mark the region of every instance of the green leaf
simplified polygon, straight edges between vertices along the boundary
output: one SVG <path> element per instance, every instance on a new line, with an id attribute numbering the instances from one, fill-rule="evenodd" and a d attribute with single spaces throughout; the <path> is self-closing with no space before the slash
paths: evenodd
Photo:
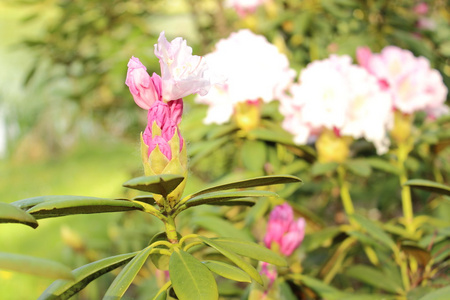
<path id="1" fill-rule="evenodd" d="M 45 201 L 56 200 L 60 198 L 60 197 L 64 197 L 66 196 L 51 195 L 49 196 L 41 196 L 29 198 L 24 199 L 13 202 L 11 204 L 23 210 L 27 210 L 32 207 Z"/>
<path id="2" fill-rule="evenodd" d="M 325 243 L 331 242 L 332 239 L 341 232 L 339 228 L 334 227 L 330 227 L 319 231 L 312 233 L 314 234 L 309 234 L 305 235 L 302 245 L 306 252 L 310 252 L 320 247 L 323 247 Z"/>
<path id="3" fill-rule="evenodd" d="M 264 168 L 264 164 L 266 163 L 267 159 L 267 155 L 266 146 L 264 142 L 257 140 L 245 140 L 242 146 L 241 151 L 241 156 L 242 162 L 244 166 L 247 170 L 258 172 L 262 172 Z"/>
<path id="4" fill-rule="evenodd" d="M 211 239 L 220 246 L 240 255 L 252 258 L 257 260 L 267 262 L 279 266 L 287 266 L 287 262 L 283 257 L 279 255 L 267 248 L 253 242 L 249 242 L 245 240 L 240 240 L 236 238 L 229 238 L 221 237 Z"/>
<path id="5" fill-rule="evenodd" d="M 149 245 L 148 247 L 138 252 L 134 257 L 122 270 L 115 279 L 108 289 L 103 299 L 111 300 L 114 299 L 120 299 L 126 291 L 138 273 L 149 256 L 150 252 L 153 248 Z"/>
<path id="6" fill-rule="evenodd" d="M 219 217 L 202 215 L 191 219 L 192 223 L 208 230 L 216 233 L 221 236 L 232 237 L 236 237 L 244 240 L 253 241 L 253 239 L 249 233 L 245 230 L 241 230 L 236 228 L 229 222 Z"/>
<path id="7" fill-rule="evenodd" d="M 346 168 L 356 175 L 363 177 L 369 177 L 372 171 L 369 163 L 363 159 L 353 159 L 351 160 L 347 160 L 345 163 Z"/>
<path id="8" fill-rule="evenodd" d="M 251 282 L 251 279 L 249 275 L 240 269 L 236 267 L 226 263 L 217 261 L 213 261 L 207 260 L 209 261 L 203 261 L 203 262 L 209 270 L 225 278 L 240 282 Z"/>
<path id="9" fill-rule="evenodd" d="M 392 293 L 398 293 L 402 291 L 402 287 L 396 284 L 396 281 L 391 279 L 388 275 L 375 268 L 364 265 L 355 265 L 348 268 L 345 273 L 346 275 L 361 281 L 370 285 Z"/>
<path id="10" fill-rule="evenodd" d="M 184 180 L 183 176 L 168 174 L 161 174 L 163 175 L 149 176 L 145 176 L 132 179 L 122 184 L 126 187 L 152 193 L 161 195 L 165 197 L 178 187 L 179 184 Z"/>
<path id="11" fill-rule="evenodd" d="M 23 255 L 0 252 L 0 269 L 24 273 L 40 276 L 48 278 L 61 279 L 59 278 L 68 279 L 74 279 L 70 269 L 66 266 L 60 263 L 51 260 L 39 258 Z"/>
<path id="12" fill-rule="evenodd" d="M 243 180 L 216 186 L 205 189 L 193 194 L 189 196 L 188 195 L 189 199 L 204 194 L 212 192 L 232 189 L 249 188 L 253 187 L 273 185 L 277 184 L 296 183 L 303 181 L 297 177 L 288 175 L 275 175 L 273 176 L 266 176 Z"/>
<path id="13" fill-rule="evenodd" d="M 50 285 L 41 295 L 37 300 L 46 300 L 57 299 L 59 300 L 68 299 L 83 289 L 92 281 L 118 267 L 130 261 L 138 252 L 133 252 L 135 253 L 124 254 L 111 257 L 96 261 L 73 270 L 72 273 L 75 279 L 73 280 L 57 280 Z"/>
<path id="14" fill-rule="evenodd" d="M 214 277 L 207 267 L 191 255 L 188 253 L 180 249 L 175 249 L 171 256 L 169 264 L 169 271 L 173 288 L 179 300 L 189 300 L 193 299 L 200 300 L 213 300 L 219 298 L 217 285 L 215 281 Z"/>
<path id="15" fill-rule="evenodd" d="M 197 237 L 204 242 L 207 245 L 213 248 L 229 259 L 248 274 L 252 278 L 257 282 L 263 285 L 263 282 L 261 277 L 257 270 L 250 264 L 233 252 L 225 248 L 217 242 L 202 236 Z"/>
<path id="16" fill-rule="evenodd" d="M 156 252 L 150 254 L 150 258 L 157 269 L 162 270 L 168 270 L 169 268 L 169 264 L 170 256 Z M 166 232 L 162 232 L 155 234 L 152 238 L 149 243 L 150 247 L 154 243 L 160 241 L 168 241 L 167 237 Z M 166 249 L 168 248 L 162 245 L 160 245 L 155 247 L 155 248 Z M 177 232 L 178 240 L 180 240 L 182 236 Z"/>
<path id="17" fill-rule="evenodd" d="M 371 236 L 391 249 L 395 249 L 397 247 L 396 246 L 394 242 L 389 235 L 384 232 L 380 227 L 373 222 L 362 216 L 357 214 L 353 215 L 349 217 L 352 218 Z"/>
<path id="18" fill-rule="evenodd" d="M 430 293 L 419 299 L 420 300 L 447 300 L 450 294 L 450 285 L 447 286 L 439 289 L 438 289 Z"/>
<path id="19" fill-rule="evenodd" d="M 243 190 L 239 191 L 225 191 L 213 192 L 199 195 L 190 199 L 185 203 L 186 207 L 199 206 L 197 205 L 208 204 L 235 199 L 253 197 L 279 197 L 276 193 L 268 191 L 256 190 Z"/>
<path id="20" fill-rule="evenodd" d="M 6 203 L 0 203 L 0 223 L 19 223 L 27 225 L 33 228 L 37 228 L 38 224 L 35 218 L 31 215 L 25 212 L 19 208 L 10 204 Z"/>
<path id="21" fill-rule="evenodd" d="M 445 195 L 450 196 L 450 186 L 443 184 L 427 180 L 421 179 L 411 179 L 404 183 L 404 185 L 405 185 L 424 190 L 434 192 L 436 193 Z"/>
<path id="22" fill-rule="evenodd" d="M 311 174 L 314 176 L 318 176 L 323 175 L 329 172 L 334 172 L 337 168 L 339 165 L 338 163 L 334 162 L 330 162 L 324 163 L 316 162 L 312 165 Z"/>
<path id="23" fill-rule="evenodd" d="M 241 198 L 237 199 L 223 201 L 210 203 L 206 203 L 209 205 L 220 206 L 253 206 L 258 202 L 253 198 Z"/>
<path id="24" fill-rule="evenodd" d="M 78 214 L 87 214 L 98 213 L 115 212 L 133 210 L 143 210 L 144 208 L 140 205 L 134 202 L 126 200 L 122 200 L 77 196 L 58 196 L 50 198 L 53 200 L 41 202 L 41 203 L 30 208 L 27 212 L 31 214 L 37 219 L 56 217 Z"/>

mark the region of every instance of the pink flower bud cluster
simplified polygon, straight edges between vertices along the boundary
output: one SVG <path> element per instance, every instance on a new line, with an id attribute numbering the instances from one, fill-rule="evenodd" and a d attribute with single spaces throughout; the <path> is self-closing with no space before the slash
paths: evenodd
<path id="1" fill-rule="evenodd" d="M 342 56 L 332 55 L 327 59 L 315 61 L 302 70 L 297 84 L 291 85 L 290 96 L 281 98 L 280 111 L 284 116 L 283 128 L 294 135 L 294 143 L 305 144 L 313 139 L 325 129 L 332 130 L 341 135 L 357 138 L 364 138 L 374 144 L 379 154 L 385 153 L 389 146 L 389 140 L 386 132 L 391 128 L 393 119 L 391 101 L 388 93 L 382 90 L 376 78 L 363 68 L 352 63 L 352 58 L 346 55 Z"/>
<path id="2" fill-rule="evenodd" d="M 188 95 L 196 93 L 204 95 L 208 92 L 211 86 L 211 82 L 206 63 L 201 57 L 192 55 L 192 48 L 186 45 L 186 41 L 179 37 L 169 43 L 162 31 L 155 47 L 154 53 L 159 59 L 162 77 L 155 73 L 151 76 L 147 73 L 146 68 L 137 58 L 133 57 L 129 61 L 126 83 L 137 105 L 142 108 L 148 110 L 148 124 L 143 135 L 144 143 L 149 147 L 148 155 L 157 147 L 171 161 L 172 151 L 169 142 L 177 131 L 180 142 L 179 152 L 182 150 L 183 140 L 178 129 L 181 120 L 183 108 L 182 98 Z"/>
<path id="3" fill-rule="evenodd" d="M 242 18 L 246 16 L 246 15 L 250 13 L 254 13 L 256 9 L 267 1 L 268 0 L 226 0 L 225 5 L 227 7 L 233 8 L 235 9 L 237 14 Z"/>
<path id="4" fill-rule="evenodd" d="M 266 247 L 271 248 L 274 243 L 278 245 L 281 253 L 287 256 L 291 255 L 296 248 L 300 245 L 304 238 L 306 222 L 302 217 L 294 221 L 294 217 L 292 207 L 286 203 L 275 207 L 270 214 L 265 236 L 264 241 Z"/>
<path id="5" fill-rule="evenodd" d="M 283 96 L 295 77 L 295 71 L 289 68 L 289 62 L 286 56 L 278 51 L 276 47 L 268 42 L 265 37 L 252 33 L 248 28 L 231 34 L 227 39 L 220 40 L 215 47 L 215 51 L 204 56 L 208 63 L 217 72 L 227 79 L 225 84 L 214 86 L 208 94 L 196 97 L 196 102 L 210 105 L 204 122 L 208 124 L 212 123 L 221 124 L 228 122 L 233 114 L 235 107 L 238 103 L 261 100 L 267 103 Z"/>
<path id="6" fill-rule="evenodd" d="M 448 91 L 447 87 L 444 85 L 442 75 L 436 70 L 431 68 L 428 60 L 423 57 L 416 57 L 409 51 L 393 46 L 387 46 L 378 54 L 373 54 L 369 48 L 365 47 L 357 49 L 357 58 L 360 65 L 365 68 L 368 72 L 376 77 L 381 88 L 389 94 L 394 108 L 406 114 L 411 114 L 418 111 L 424 111 L 431 117 L 436 117 L 448 113 L 449 110 L 445 103 Z"/>

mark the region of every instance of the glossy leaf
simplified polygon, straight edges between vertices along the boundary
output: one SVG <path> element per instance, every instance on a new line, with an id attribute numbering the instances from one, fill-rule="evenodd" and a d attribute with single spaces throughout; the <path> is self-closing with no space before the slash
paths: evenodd
<path id="1" fill-rule="evenodd" d="M 241 198 L 237 199 L 222 201 L 210 203 L 206 203 L 209 205 L 220 206 L 253 206 L 258 202 L 253 198 Z"/>
<path id="2" fill-rule="evenodd" d="M 406 182 L 403 184 L 414 188 L 416 188 L 441 194 L 445 195 L 450 196 L 450 186 L 443 184 L 427 180 L 421 179 L 411 179 Z"/>
<path id="3" fill-rule="evenodd" d="M 11 204 L 23 210 L 27 210 L 32 207 L 46 201 L 55 200 L 59 199 L 62 197 L 66 197 L 68 196 L 50 195 L 48 196 L 41 196 L 29 198 L 24 199 L 13 202 Z M 71 196 L 74 197 L 78 197 L 76 196 Z M 82 198 L 84 197 L 79 197 Z"/>
<path id="4" fill-rule="evenodd" d="M 0 223 L 19 223 L 24 224 L 33 228 L 37 228 L 38 224 L 35 218 L 31 215 L 17 207 L 7 203 L 1 203 L 0 201 Z"/>
<path id="5" fill-rule="evenodd" d="M 124 254 L 106 258 L 101 260 L 99 260 L 83 266 L 72 271 L 75 280 L 58 280 L 52 283 L 37 300 L 46 300 L 57 299 L 59 300 L 68 299 L 87 286 L 90 282 L 130 261 L 138 252 L 133 253 Z"/>
<path id="6" fill-rule="evenodd" d="M 226 263 L 218 261 L 213 261 L 209 260 L 207 261 L 203 261 L 203 262 L 209 270 L 225 278 L 240 282 L 251 282 L 251 279 L 249 275 L 240 269 L 236 267 Z"/>
<path id="7" fill-rule="evenodd" d="M 56 217 L 78 214 L 107 213 L 105 212 L 116 212 L 134 210 L 143 210 L 142 206 L 134 202 L 126 200 L 107 199 L 91 197 L 71 196 L 60 196 L 48 201 L 41 202 L 41 203 L 30 208 L 27 212 L 31 214 L 37 219 Z"/>
<path id="8" fill-rule="evenodd" d="M 234 189 L 249 188 L 261 186 L 265 186 L 279 184 L 294 183 L 298 183 L 303 181 L 297 177 L 288 175 L 275 175 L 273 176 L 266 176 L 243 180 L 211 187 L 200 191 L 189 196 L 189 198 L 193 198 L 200 195 L 212 192 Z"/>
<path id="9" fill-rule="evenodd" d="M 252 278 L 257 282 L 262 285 L 263 283 L 262 279 L 260 275 L 256 269 L 250 264 L 244 260 L 235 253 L 229 249 L 225 248 L 220 244 L 213 240 L 202 236 L 197 237 L 204 242 L 204 243 L 213 248 L 229 259 L 248 274 Z"/>
<path id="10" fill-rule="evenodd" d="M 208 268 L 190 254 L 180 249 L 175 249 L 171 256 L 169 264 L 169 271 L 173 289 L 180 300 L 189 300 L 193 299 L 200 300 L 213 300 L 219 298 L 217 285 L 215 281 L 214 277 Z"/>
<path id="11" fill-rule="evenodd" d="M 257 260 L 267 262 L 279 266 L 287 266 L 286 260 L 281 256 L 272 251 L 265 247 L 260 245 L 253 242 L 249 242 L 245 240 L 240 240 L 236 238 L 230 238 L 221 237 L 211 239 L 220 246 L 240 255 L 252 258 Z"/>
<path id="12" fill-rule="evenodd" d="M 448 286 L 443 287 L 432 292 L 419 299 L 420 300 L 448 300 L 450 293 L 450 285 L 446 285 Z"/>
<path id="13" fill-rule="evenodd" d="M 0 270 L 7 270 L 16 272 L 25 273 L 48 278 L 59 279 L 74 279 L 70 269 L 66 266 L 58 262 L 46 259 L 38 258 L 30 256 L 8 253 L 0 252 Z"/>
<path id="14" fill-rule="evenodd" d="M 196 206 L 204 204 L 208 204 L 235 199 L 253 197 L 279 197 L 276 193 L 268 191 L 256 190 L 243 190 L 239 191 L 221 191 L 208 193 L 196 196 L 187 201 L 185 204 L 188 207 Z"/>
<path id="15" fill-rule="evenodd" d="M 196 217 L 191 220 L 192 223 L 208 230 L 216 233 L 220 236 L 231 237 L 235 237 L 240 239 L 249 241 L 253 241 L 252 237 L 247 230 L 241 230 L 237 228 L 227 221 L 219 217 L 213 216 L 202 215 L 197 217 Z"/>
<path id="16" fill-rule="evenodd" d="M 361 281 L 370 285 L 392 293 L 398 293 L 402 291 L 402 286 L 397 285 L 396 281 L 391 279 L 388 275 L 375 268 L 364 265 L 355 265 L 348 268 L 345 273 L 346 275 Z"/>
<path id="17" fill-rule="evenodd" d="M 134 257 L 122 270 L 115 279 L 108 289 L 103 299 L 111 300 L 114 299 L 120 299 L 129 287 L 147 259 L 152 248 L 150 246 L 137 253 Z"/>
<path id="18" fill-rule="evenodd" d="M 145 176 L 132 179 L 128 181 L 123 184 L 124 187 L 130 188 L 161 195 L 165 197 L 170 193 L 177 188 L 180 183 L 184 180 L 183 176 L 168 174 L 161 174 L 163 175 L 149 176 Z"/>
<path id="19" fill-rule="evenodd" d="M 394 242 L 391 238 L 386 232 L 373 222 L 362 216 L 357 214 L 352 215 L 350 218 L 353 218 L 362 228 L 365 231 L 374 238 L 378 240 L 380 242 L 387 246 L 391 249 L 394 249 L 396 246 Z"/>

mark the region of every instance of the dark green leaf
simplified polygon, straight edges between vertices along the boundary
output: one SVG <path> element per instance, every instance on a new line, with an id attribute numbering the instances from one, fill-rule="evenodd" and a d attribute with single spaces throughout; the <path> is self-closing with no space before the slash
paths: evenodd
<path id="1" fill-rule="evenodd" d="M 203 262 L 206 266 L 211 271 L 225 278 L 240 282 L 251 282 L 251 279 L 249 275 L 240 269 L 236 267 L 226 263 L 218 261 L 213 261 L 207 260 L 209 261 L 203 261 Z"/>
<path id="2" fill-rule="evenodd" d="M 334 172 L 337 168 L 339 165 L 338 163 L 334 162 L 329 162 L 325 163 L 315 162 L 312 167 L 311 172 L 312 175 L 314 176 L 318 176 L 323 175 L 329 172 Z"/>
<path id="3" fill-rule="evenodd" d="M 226 201 L 234 199 L 253 197 L 279 197 L 276 193 L 268 191 L 256 190 L 243 190 L 239 191 L 221 191 L 208 193 L 196 196 L 188 200 L 185 204 L 188 207 L 196 206 L 204 204 L 209 204 L 217 202 Z"/>
<path id="4" fill-rule="evenodd" d="M 168 174 L 161 174 L 163 175 L 149 176 L 145 176 L 131 179 L 123 184 L 124 187 L 126 187 L 152 193 L 161 195 L 165 197 L 178 187 L 179 184 L 184 180 L 183 176 Z"/>
<path id="5" fill-rule="evenodd" d="M 258 172 L 262 172 L 264 170 L 264 166 L 267 160 L 267 155 L 266 146 L 264 142 L 257 140 L 245 140 L 243 146 L 242 144 L 241 153 L 242 163 L 247 170 Z"/>
<path id="6" fill-rule="evenodd" d="M 389 173 L 397 175 L 401 172 L 399 170 L 396 166 L 385 160 L 380 158 L 365 158 L 366 162 L 373 168 L 376 169 Z"/>
<path id="7" fill-rule="evenodd" d="M 63 278 L 64 279 L 74 279 L 70 269 L 66 266 L 60 263 L 51 260 L 39 258 L 23 255 L 0 252 L 0 269 L 30 274 L 43 277 L 57 279 Z"/>
<path id="8" fill-rule="evenodd" d="M 183 250 L 175 249 L 170 258 L 169 267 L 170 278 L 171 278 L 173 288 L 179 300 L 189 300 L 193 299 L 200 300 L 213 300 L 219 298 L 217 286 L 214 277 L 207 267 L 191 255 Z"/>
<path id="9" fill-rule="evenodd" d="M 240 199 L 229 200 L 217 202 L 210 203 L 206 203 L 209 205 L 220 206 L 253 206 L 260 201 L 257 201 L 253 198 L 238 198 Z"/>
<path id="10" fill-rule="evenodd" d="M 57 299 L 59 300 L 68 299 L 88 285 L 92 281 L 118 267 L 130 261 L 138 252 L 133 253 L 124 254 L 106 258 L 101 260 L 99 260 L 83 266 L 72 271 L 75 280 L 58 280 L 52 283 L 37 300 L 46 300 Z"/>
<path id="11" fill-rule="evenodd" d="M 396 281 L 391 279 L 388 275 L 375 268 L 364 265 L 355 265 L 348 268 L 345 273 L 346 275 L 361 281 L 370 285 L 392 293 L 398 293 L 402 291 L 402 287 L 396 284 Z"/>
<path id="12" fill-rule="evenodd" d="M 191 198 L 207 193 L 218 191 L 233 189 L 249 188 L 253 187 L 273 185 L 278 184 L 295 183 L 302 182 L 301 179 L 294 176 L 286 175 L 275 175 L 273 176 L 266 176 L 253 178 L 221 185 L 216 186 L 205 189 L 193 194 L 188 197 Z"/>
<path id="13" fill-rule="evenodd" d="M 156 205 L 156 202 L 154 198 L 148 195 L 142 195 L 144 196 L 139 196 L 132 199 L 132 200 L 137 201 L 143 202 L 151 205 Z"/>
<path id="14" fill-rule="evenodd" d="M 354 159 L 350 160 L 347 160 L 345 163 L 346 168 L 356 175 L 363 177 L 367 177 L 370 176 L 372 170 L 368 162 L 367 162 L 363 159 Z"/>
<path id="15" fill-rule="evenodd" d="M 71 196 L 59 196 L 57 197 L 53 197 L 54 200 L 45 201 L 30 208 L 27 212 L 31 214 L 37 219 L 56 217 L 78 214 L 87 214 L 98 213 L 115 212 L 133 210 L 143 210 L 144 208 L 137 203 L 126 200 L 107 199 L 91 197 Z"/>
<path id="16" fill-rule="evenodd" d="M 279 255 L 265 247 L 260 245 L 253 242 L 249 242 L 245 240 L 240 240 L 236 238 L 229 238 L 222 237 L 218 238 L 214 238 L 213 241 L 222 247 L 227 249 L 240 255 L 252 258 L 257 260 L 267 262 L 279 266 L 287 266 L 287 263 L 285 259 Z"/>
<path id="17" fill-rule="evenodd" d="M 249 241 L 253 240 L 252 236 L 249 234 L 247 230 L 241 230 L 236 228 L 229 222 L 219 217 L 203 215 L 195 217 L 191 221 L 192 223 L 213 232 L 217 233 L 219 236 L 234 237 Z"/>
<path id="18" fill-rule="evenodd" d="M 349 217 L 352 218 L 361 226 L 361 228 L 374 238 L 385 245 L 391 249 L 394 249 L 396 246 L 394 242 L 389 235 L 378 226 L 378 225 L 364 217 L 360 215 L 356 214 L 353 215 Z"/>
<path id="19" fill-rule="evenodd" d="M 27 225 L 33 228 L 37 228 L 38 224 L 35 218 L 31 215 L 17 207 L 10 204 L 4 203 L 0 203 L 0 223 L 19 223 Z"/>
<path id="20" fill-rule="evenodd" d="M 213 240 L 209 239 L 205 237 L 199 236 L 198 238 L 201 240 L 207 245 L 213 248 L 229 259 L 248 274 L 252 278 L 257 282 L 261 284 L 262 286 L 263 282 L 262 279 L 260 275 L 256 269 L 250 264 L 238 256 L 238 255 L 231 251 L 221 246 L 220 244 Z"/>
<path id="21" fill-rule="evenodd" d="M 447 286 L 439 289 L 438 289 L 430 293 L 419 299 L 420 300 L 447 300 L 450 294 L 450 285 Z"/>
<path id="22" fill-rule="evenodd" d="M 450 196 L 450 186 L 443 184 L 427 180 L 421 179 L 411 179 L 404 183 L 404 185 L 405 185 L 420 189 L 429 191 L 445 195 Z"/>
<path id="23" fill-rule="evenodd" d="M 151 245 L 137 253 L 134 257 L 122 270 L 115 279 L 108 289 L 103 299 L 111 300 L 114 299 L 120 299 L 129 287 L 147 259 L 152 248 Z"/>

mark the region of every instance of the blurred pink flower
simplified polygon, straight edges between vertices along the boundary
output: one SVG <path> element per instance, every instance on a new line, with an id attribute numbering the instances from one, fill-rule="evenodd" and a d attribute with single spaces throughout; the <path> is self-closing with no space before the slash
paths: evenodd
<path id="1" fill-rule="evenodd" d="M 181 99 L 166 103 L 162 101 L 155 101 L 148 112 L 148 124 L 143 134 L 143 142 L 149 147 L 148 151 L 148 155 L 158 146 L 160 150 L 167 158 L 170 161 L 172 157 L 172 151 L 169 142 L 173 137 L 180 122 L 183 108 L 183 103 Z M 183 139 L 179 130 L 177 130 L 180 141 L 179 151 L 181 152 L 183 144 Z M 159 132 L 153 132 L 154 126 L 153 128 L 155 122 Z"/>
<path id="2" fill-rule="evenodd" d="M 416 57 L 409 51 L 393 46 L 387 46 L 378 54 L 372 54 L 368 60 L 361 65 L 370 73 L 377 77 L 378 81 L 390 95 L 394 108 L 406 114 L 411 114 L 417 111 L 425 111 L 432 117 L 437 117 L 450 111 L 444 103 L 449 89 L 444 85 L 441 74 L 436 70 L 431 68 L 428 60 L 423 57 Z M 367 51 L 364 49 L 357 49 L 357 56 L 359 51 Z"/>
<path id="3" fill-rule="evenodd" d="M 312 62 L 301 72 L 298 84 L 293 84 L 290 90 L 291 95 L 281 99 L 280 112 L 284 115 L 283 128 L 294 135 L 294 142 L 298 144 L 305 144 L 317 135 L 325 128 L 339 132 L 339 134 L 356 138 L 364 138 L 374 144 L 379 154 L 385 153 L 388 149 L 389 143 L 387 136 L 387 131 L 392 125 L 392 105 L 388 94 L 382 90 L 378 84 L 377 79 L 362 68 L 352 64 L 350 56 L 341 56 L 331 55 L 328 59 Z M 360 54 L 360 60 L 371 58 L 370 50 Z"/>
<path id="4" fill-rule="evenodd" d="M 424 2 L 421 2 L 416 5 L 415 5 L 413 9 L 415 13 L 419 15 L 423 15 L 427 14 L 429 9 L 428 4 Z"/>
<path id="5" fill-rule="evenodd" d="M 266 247 L 271 248 L 273 242 L 279 245 L 281 253 L 287 256 L 291 255 L 294 250 L 300 245 L 303 240 L 305 233 L 305 228 L 306 224 L 304 218 L 294 219 L 292 207 L 286 203 L 275 207 L 270 214 L 265 237 L 264 240 Z"/>
<path id="6" fill-rule="evenodd" d="M 144 109 L 148 110 L 155 101 L 160 99 L 161 89 L 161 79 L 157 74 L 153 73 L 152 77 L 150 77 L 146 70 L 146 68 L 139 60 L 139 59 L 133 56 L 129 61 L 127 75 L 125 83 L 129 88 L 132 95 L 137 105 Z"/>
<path id="7" fill-rule="evenodd" d="M 267 1 L 268 0 L 226 0 L 225 5 L 227 7 L 234 8 L 239 16 L 242 18 L 246 16 L 246 15 L 250 13 L 254 13 L 256 9 Z"/>
<path id="8" fill-rule="evenodd" d="M 192 55 L 192 48 L 187 45 L 186 41 L 179 37 L 175 38 L 172 42 L 168 42 L 163 32 L 162 32 L 155 47 L 154 53 L 159 59 L 161 68 L 162 86 L 162 96 L 165 101 L 177 100 L 186 96 L 197 93 L 204 96 L 209 90 L 211 86 L 211 77 L 205 60 L 201 56 Z"/>
<path id="9" fill-rule="evenodd" d="M 254 101 L 260 99 L 266 103 L 282 97 L 295 76 L 295 71 L 289 68 L 289 62 L 286 56 L 280 53 L 276 47 L 268 42 L 265 37 L 253 34 L 250 30 L 244 29 L 230 35 L 227 39 L 222 39 L 216 44 L 215 51 L 205 56 L 206 60 L 211 67 L 228 80 L 224 84 L 213 86 L 208 94 L 197 96 L 196 102 L 210 105 L 204 122 L 208 124 L 212 123 L 223 124 L 230 120 L 236 104 L 240 102 Z"/>

